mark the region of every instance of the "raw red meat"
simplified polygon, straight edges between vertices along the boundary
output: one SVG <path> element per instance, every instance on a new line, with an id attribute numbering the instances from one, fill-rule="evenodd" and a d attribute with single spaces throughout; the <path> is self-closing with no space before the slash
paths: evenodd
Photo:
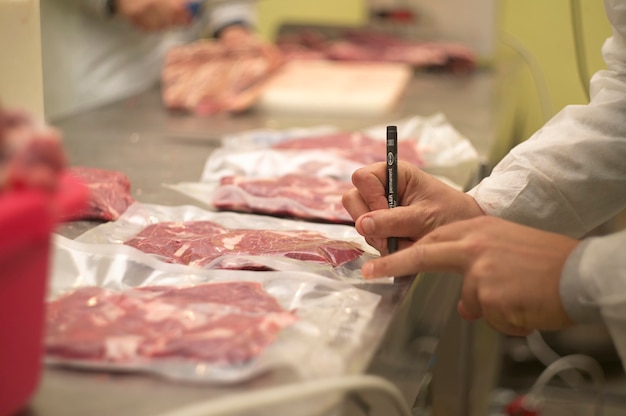
<path id="1" fill-rule="evenodd" d="M 475 66 L 475 54 L 470 48 L 458 43 L 435 41 L 417 41 L 370 29 L 354 29 L 339 31 L 335 33 L 323 33 L 319 30 L 314 28 L 303 28 L 303 29 L 282 34 L 276 42 L 288 59 L 323 59 L 347 61 L 376 62 L 394 62 L 405 63 L 420 68 L 440 68 L 456 72 L 466 72 L 472 70 Z"/>
<path id="2" fill-rule="evenodd" d="M 291 231 L 280 231 L 245 229 L 229 229 L 210 221 L 191 221 L 187 222 L 163 222 L 150 225 L 134 237 L 124 243 L 145 252 L 161 256 L 168 262 L 186 264 L 202 268 L 221 256 L 231 256 L 232 260 L 222 261 L 217 268 L 228 269 L 267 269 L 259 264 L 246 262 L 236 257 L 241 255 L 262 256 L 278 256 L 301 260 L 326 263 L 336 267 L 359 257 L 363 252 L 357 244 L 339 240 L 332 240 L 316 232 L 295 230 Z"/>
<path id="3" fill-rule="evenodd" d="M 201 114 L 212 114 L 220 112 L 239 112 L 247 109 L 255 102 L 259 95 L 262 82 L 282 63 L 282 59 L 267 53 L 262 43 L 251 45 L 240 45 L 234 48 L 216 41 L 202 40 L 190 44 L 177 46 L 168 51 L 162 73 L 162 99 L 167 109 L 191 111 Z"/>
<path id="4" fill-rule="evenodd" d="M 47 327 L 45 342 L 46 352 L 49 356 L 65 358 L 97 360 L 107 362 L 139 362 L 160 357 L 193 359 L 214 363 L 243 363 L 259 355 L 266 346 L 272 343 L 281 329 L 291 324 L 297 319 L 294 314 L 284 310 L 274 298 L 265 292 L 260 283 L 243 282 L 218 282 L 180 288 L 167 286 L 157 286 L 131 289 L 121 292 L 116 292 L 97 287 L 80 288 L 48 303 L 46 319 Z"/>
<path id="5" fill-rule="evenodd" d="M 343 158 L 355 161 L 367 165 L 386 160 L 386 142 L 383 140 L 377 140 L 360 132 L 346 133 L 345 132 L 326 135 L 291 139 L 280 142 L 273 146 L 274 149 L 291 150 L 303 150 L 312 149 L 328 151 L 333 153 Z M 414 140 L 400 140 L 398 143 L 398 153 L 401 159 L 418 166 L 423 166 L 424 164 L 418 145 Z"/>
<path id="6" fill-rule="evenodd" d="M 86 209 L 71 217 L 72 220 L 93 220 L 110 221 L 118 219 L 135 200 L 130 193 L 130 182 L 127 176 L 121 172 L 89 167 L 70 167 L 69 173 L 80 179 L 88 187 L 89 193 L 88 205 Z"/>
<path id="7" fill-rule="evenodd" d="M 57 188 L 60 175 L 66 164 L 66 159 L 61 144 L 61 137 L 58 131 L 33 117 L 25 112 L 4 109 L 0 105 L 0 191 L 21 188 L 38 188 L 53 191 Z"/>
<path id="8" fill-rule="evenodd" d="M 350 182 L 327 177 L 317 177 L 302 175 L 291 174 L 280 177 L 262 179 L 228 176 L 222 178 L 213 196 L 212 205 L 219 209 L 243 212 L 251 212 L 281 216 L 287 216 L 311 220 L 321 220 L 331 222 L 352 224 L 353 220 L 342 204 L 342 195 L 353 187 Z"/>

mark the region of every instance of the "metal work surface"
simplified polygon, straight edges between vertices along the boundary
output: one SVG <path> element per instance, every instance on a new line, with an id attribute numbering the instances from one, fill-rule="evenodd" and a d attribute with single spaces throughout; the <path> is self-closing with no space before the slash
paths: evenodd
<path id="1" fill-rule="evenodd" d="M 417 74 L 395 110 L 391 113 L 366 119 L 321 115 L 270 114 L 254 110 L 245 115 L 202 118 L 187 115 L 167 113 L 162 107 L 158 89 L 129 99 L 54 123 L 62 132 L 70 164 L 98 167 L 123 171 L 130 178 L 133 194 L 138 201 L 166 205 L 197 204 L 194 200 L 167 188 L 162 184 L 199 180 L 206 159 L 224 134 L 255 128 L 283 128 L 321 125 L 335 125 L 343 129 L 357 129 L 396 120 L 409 115 L 429 115 L 442 111 L 456 128 L 473 142 L 487 167 L 491 166 L 510 139 L 502 134 L 503 120 L 500 96 L 503 79 L 496 72 L 480 71 L 470 75 Z M 380 375 L 397 384 L 411 406 L 418 395 L 422 382 L 430 373 L 437 345 L 450 314 L 454 313 L 460 286 L 458 276 L 439 276 L 435 274 L 395 280 L 394 284 L 365 284 L 361 287 L 382 295 L 382 300 L 366 332 L 364 342 L 350 366 L 351 374 L 370 373 Z M 245 383 L 232 386 L 217 386 L 175 383 L 153 377 L 134 374 L 112 374 L 56 368 L 45 368 L 39 389 L 24 414 L 42 416 L 153 415 L 172 411 L 210 398 L 238 394 L 297 381 L 289 370 L 278 370 Z M 59 233 L 73 238 L 94 225 L 88 222 L 77 222 L 60 227 Z"/>

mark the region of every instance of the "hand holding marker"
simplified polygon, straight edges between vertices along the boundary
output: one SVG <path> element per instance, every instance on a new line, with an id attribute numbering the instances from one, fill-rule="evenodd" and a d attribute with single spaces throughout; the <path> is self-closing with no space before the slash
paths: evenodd
<path id="1" fill-rule="evenodd" d="M 386 151 L 387 175 L 387 199 L 389 208 L 394 208 L 398 206 L 397 185 L 397 163 L 398 159 L 397 152 L 398 148 L 397 143 L 397 126 L 387 126 Z M 388 252 L 391 254 L 398 250 L 398 241 L 397 237 L 388 237 Z"/>

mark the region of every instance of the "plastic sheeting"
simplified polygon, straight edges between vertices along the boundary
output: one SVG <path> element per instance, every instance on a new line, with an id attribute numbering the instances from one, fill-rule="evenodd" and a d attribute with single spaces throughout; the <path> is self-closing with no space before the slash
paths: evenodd
<path id="1" fill-rule="evenodd" d="M 228 228 L 239 228 L 280 231 L 297 230 L 317 232 L 330 239 L 350 242 L 365 251 L 360 257 L 348 263 L 335 267 L 327 263 L 305 261 L 279 256 L 248 256 L 238 255 L 234 256 L 224 255 L 206 264 L 203 268 L 210 269 L 220 268 L 220 264 L 228 261 L 241 264 L 252 263 L 262 265 L 273 270 L 296 271 L 305 271 L 337 279 L 356 282 L 364 281 L 359 270 L 365 261 L 379 255 L 377 251 L 367 244 L 352 226 L 325 224 L 276 218 L 268 216 L 223 212 L 212 212 L 191 205 L 174 207 L 149 204 L 135 203 L 116 221 L 102 224 L 88 231 L 75 240 L 80 242 L 99 245 L 99 249 L 114 253 L 118 252 L 132 258 L 144 254 L 137 249 L 121 244 L 151 224 L 167 221 L 176 222 L 210 220 Z M 388 278 L 379 281 L 390 281 Z"/>
<path id="2" fill-rule="evenodd" d="M 164 285 L 182 287 L 212 282 L 227 282 L 244 281 L 260 283 L 265 291 L 276 299 L 285 310 L 293 312 L 297 318 L 295 322 L 281 331 L 277 339 L 255 358 L 239 364 L 216 363 L 182 358 L 143 359 L 125 362 L 71 359 L 48 356 L 47 363 L 100 370 L 150 373 L 177 380 L 217 383 L 237 383 L 278 367 L 289 367 L 303 378 L 344 374 L 360 343 L 366 327 L 381 297 L 345 283 L 311 273 L 291 271 L 263 272 L 197 269 L 187 266 L 160 262 L 152 256 L 132 250 L 128 247 L 82 243 L 56 235 L 55 240 L 48 299 L 52 300 L 76 288 L 94 286 L 115 291 L 123 291 L 129 288 Z"/>
<path id="3" fill-rule="evenodd" d="M 196 182 L 183 182 L 167 186 L 211 206 L 221 178 L 229 176 L 237 176 L 251 178 L 276 178 L 291 174 L 306 175 L 317 177 L 332 177 L 339 180 L 349 182 L 352 174 L 356 169 L 363 167 L 361 163 L 323 149 L 285 150 L 273 149 L 272 146 L 288 140 L 318 136 L 337 134 L 339 130 L 329 126 L 319 126 L 308 128 L 292 129 L 283 131 L 266 129 L 253 130 L 227 136 L 222 139 L 222 147 L 213 151 L 207 160 L 201 178 Z M 468 139 L 463 136 L 451 125 L 442 113 L 427 117 L 414 116 L 390 124 L 398 126 L 398 141 L 414 141 L 423 163 L 422 169 L 438 177 L 452 186 L 461 189 L 468 183 L 478 167 L 479 160 L 477 152 Z M 330 212 L 327 219 L 319 209 L 309 209 L 300 205 L 298 201 L 290 201 L 289 203 L 298 205 L 298 210 L 305 213 L 307 219 L 316 218 L 331 221 L 337 216 Z M 373 138 L 386 139 L 386 124 L 369 127 L 359 132 Z M 278 213 L 288 202 L 282 197 L 268 197 L 262 205 L 266 208 L 275 206 Z M 241 200 L 250 200 L 254 205 L 258 205 L 260 198 L 256 196 L 247 196 Z M 385 160 L 384 152 L 381 156 L 381 161 Z"/>

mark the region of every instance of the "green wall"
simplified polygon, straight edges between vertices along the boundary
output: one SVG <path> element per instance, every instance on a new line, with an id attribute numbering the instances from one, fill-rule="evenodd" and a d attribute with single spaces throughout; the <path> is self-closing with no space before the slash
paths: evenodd
<path id="1" fill-rule="evenodd" d="M 541 111 L 539 94 L 528 65 L 523 62 L 518 91 L 512 99 L 519 100 L 524 112 L 520 139 L 526 138 L 544 123 L 546 115 L 551 116 L 566 105 L 584 103 L 586 98 L 577 74 L 576 59 L 570 16 L 570 0 L 500 0 L 498 4 L 499 26 L 502 41 L 498 43 L 498 58 L 520 55 L 509 45 L 514 44 L 532 58 L 545 82 L 545 88 L 540 89 L 551 104 L 550 114 Z M 367 20 L 366 0 L 261 0 L 259 4 L 259 31 L 267 39 L 273 39 L 280 24 L 286 21 L 326 24 L 360 25 Z M 610 34 L 610 28 L 604 13 L 603 2 L 598 0 L 580 0 L 582 10 L 586 60 L 590 74 L 603 67 L 600 51 L 601 45 Z"/>
<path id="2" fill-rule="evenodd" d="M 578 75 L 569 0 L 501 0 L 499 4 L 500 28 L 502 41 L 499 46 L 500 57 L 513 52 L 505 42 L 512 37 L 516 44 L 521 45 L 535 61 L 545 81 L 545 85 L 552 108 L 552 115 L 568 104 L 578 104 L 585 103 L 587 99 Z M 598 70 L 604 68 L 600 49 L 604 41 L 611 33 L 609 24 L 605 16 L 603 2 L 596 0 L 580 0 L 586 60 L 589 75 Z M 529 69 L 525 66 L 525 73 L 521 80 L 518 96 L 527 112 L 523 136 L 527 137 L 544 123 L 544 117 L 540 108 L 539 95 Z"/>
<path id="3" fill-rule="evenodd" d="M 366 21 L 366 10 L 364 0 L 259 0 L 258 4 L 259 10 L 259 30 L 262 36 L 268 39 L 273 39 L 278 27 L 284 22 L 303 22 L 311 24 L 334 24 L 359 25 Z"/>

